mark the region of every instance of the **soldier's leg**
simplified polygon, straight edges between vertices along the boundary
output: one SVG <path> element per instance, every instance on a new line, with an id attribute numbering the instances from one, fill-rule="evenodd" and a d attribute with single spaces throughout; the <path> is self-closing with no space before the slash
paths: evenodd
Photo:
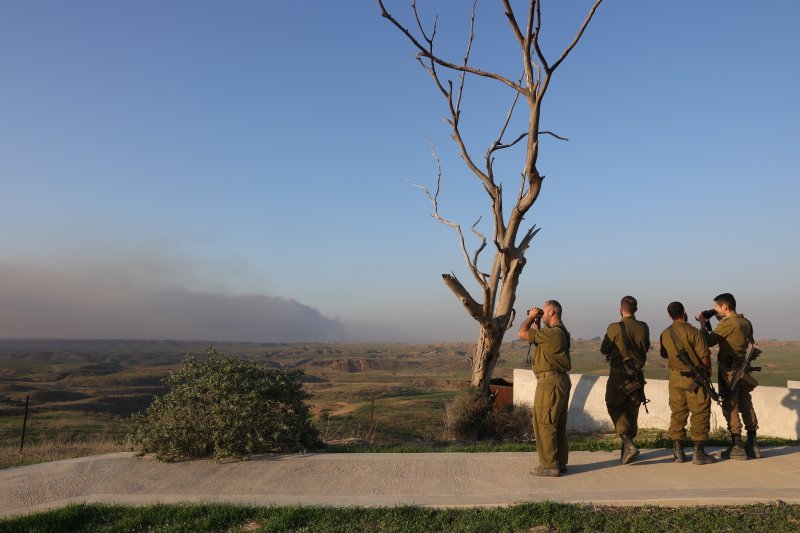
<path id="1" fill-rule="evenodd" d="M 722 403 L 722 409 L 727 423 L 728 429 L 731 434 L 731 445 L 721 453 L 721 457 L 725 459 L 735 459 L 744 460 L 748 459 L 741 436 L 743 426 L 741 420 L 739 406 L 739 393 L 731 395 L 727 393 L 728 387 L 732 381 L 734 372 L 726 368 L 719 373 L 720 390 L 725 392 L 725 398 Z"/>
<path id="2" fill-rule="evenodd" d="M 733 371 L 726 371 L 719 372 L 719 378 L 720 390 L 725 392 L 725 398 L 722 403 L 722 411 L 727 423 L 727 427 L 731 435 L 741 435 L 743 429 L 739 412 L 739 407 L 738 394 L 731 397 L 727 392 L 728 386 L 731 382 L 733 378 Z"/>
<path id="3" fill-rule="evenodd" d="M 629 435 L 630 433 L 631 438 L 635 438 L 638 434 L 638 419 L 641 403 L 637 401 L 630 400 L 628 405 L 629 405 L 627 418 L 628 418 L 630 426 Z"/>
<path id="4" fill-rule="evenodd" d="M 748 457 L 753 459 L 762 457 L 757 441 L 758 420 L 753 406 L 751 394 L 754 388 L 752 385 L 743 381 L 739 387 L 739 406 L 744 425 L 747 432 L 747 439 L 745 445 L 745 451 Z"/>
<path id="5" fill-rule="evenodd" d="M 566 432 L 568 417 L 568 407 L 571 384 L 569 377 L 566 375 L 558 376 L 559 380 L 556 386 L 557 408 L 556 406 L 557 419 L 557 459 L 560 471 L 566 471 L 566 466 L 568 462 L 569 449 L 567 439 Z"/>
<path id="6" fill-rule="evenodd" d="M 669 404 L 671 412 L 670 424 L 668 434 L 673 441 L 677 440 L 681 441 L 686 438 L 686 425 L 689 415 L 689 409 L 686 398 L 687 390 L 687 386 L 690 379 L 682 376 L 677 372 L 672 371 L 670 376 L 669 385 Z"/>
<path id="7" fill-rule="evenodd" d="M 700 387 L 693 393 L 686 392 L 686 399 L 689 410 L 691 414 L 690 423 L 690 433 L 692 440 L 696 442 L 708 440 L 710 428 L 710 419 L 711 401 L 710 397 L 704 388 Z"/>
<path id="8" fill-rule="evenodd" d="M 690 432 L 694 444 L 693 463 L 699 465 L 711 464 L 716 462 L 715 458 L 705 452 L 704 447 L 705 441 L 707 440 L 710 427 L 710 408 L 711 400 L 705 389 L 701 387 L 693 393 L 687 391 L 687 403 L 691 414 L 690 425 L 691 429 Z"/>
<path id="9" fill-rule="evenodd" d="M 557 430 L 554 410 L 555 402 L 554 380 L 558 376 L 548 376 L 537 381 L 537 385 L 534 402 L 535 433 L 539 468 L 546 469 L 558 469 L 557 450 Z"/>
<path id="10" fill-rule="evenodd" d="M 625 383 L 625 377 L 619 374 L 611 373 L 608 379 L 605 398 L 607 409 L 612 421 L 616 435 L 630 432 L 630 424 L 628 418 L 628 397 L 621 388 Z"/>
<path id="11" fill-rule="evenodd" d="M 738 407 L 743 420 L 745 429 L 749 432 L 758 430 L 758 420 L 753 406 L 751 394 L 754 388 L 749 384 L 743 382 L 739 385 L 738 400 Z"/>

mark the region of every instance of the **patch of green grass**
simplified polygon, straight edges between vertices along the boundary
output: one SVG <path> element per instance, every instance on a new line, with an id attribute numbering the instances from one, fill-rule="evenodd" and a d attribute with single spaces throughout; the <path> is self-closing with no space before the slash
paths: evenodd
<path id="1" fill-rule="evenodd" d="M 767 531 L 774 533 L 797 531 L 800 526 L 800 506 L 781 503 L 723 507 L 639 507 L 621 508 L 553 503 L 545 502 L 497 508 L 442 509 L 406 506 L 383 508 L 346 507 L 256 507 L 229 505 L 156 505 L 137 507 L 94 505 L 71 505 L 64 508 L 0 521 L 0 531 L 14 532 L 75 531 L 310 531 L 317 532 L 378 531 L 412 532 L 427 531 L 457 532 L 582 531 L 640 532 L 663 531 Z"/>
<path id="2" fill-rule="evenodd" d="M 492 452 L 529 452 L 537 450 L 535 443 L 490 441 L 471 443 L 455 443 L 444 441 L 432 441 L 396 444 L 374 444 L 359 442 L 331 445 L 327 446 L 326 451 L 330 453 L 435 453 L 456 452 L 469 453 Z M 621 444 L 619 437 L 611 434 L 603 435 L 572 435 L 568 437 L 570 451 L 619 451 Z M 664 430 L 652 428 L 641 428 L 635 442 L 638 447 L 645 449 L 672 449 L 672 441 Z M 782 446 L 800 446 L 800 440 L 795 440 L 772 437 L 759 437 L 759 447 Z M 707 446 L 726 446 L 731 442 L 728 431 L 721 429 L 711 433 Z M 686 439 L 684 446 L 691 446 L 692 442 Z"/>

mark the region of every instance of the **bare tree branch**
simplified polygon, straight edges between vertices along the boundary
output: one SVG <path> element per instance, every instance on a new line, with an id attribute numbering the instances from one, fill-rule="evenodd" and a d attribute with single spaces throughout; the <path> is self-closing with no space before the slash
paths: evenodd
<path id="1" fill-rule="evenodd" d="M 538 131 L 539 135 L 540 135 L 544 134 L 552 136 L 557 139 L 564 141 L 569 141 L 569 139 L 565 137 L 561 136 L 558 135 L 550 131 L 543 130 L 545 131 Z"/>
<path id="2" fill-rule="evenodd" d="M 458 280 L 452 272 L 451 274 L 443 274 L 442 277 L 445 283 L 457 297 L 470 315 L 478 322 L 483 323 L 488 319 L 483 313 L 483 309 L 477 301 L 475 301 L 469 293 Z"/>
<path id="3" fill-rule="evenodd" d="M 433 205 L 434 211 L 430 216 L 437 221 L 452 228 L 456 231 L 461 250 L 470 271 L 482 289 L 486 288 L 486 281 L 483 275 L 478 268 L 477 261 L 478 255 L 486 245 L 486 239 L 473 228 L 473 232 L 483 239 L 483 242 L 476 253 L 473 260 L 471 260 L 466 246 L 465 239 L 460 225 L 440 215 L 438 205 L 438 196 L 440 191 L 441 179 L 441 162 L 433 144 L 430 143 L 432 155 L 435 159 L 437 168 L 436 185 L 436 191 L 432 195 L 426 186 L 415 184 L 409 180 L 409 184 L 413 187 L 421 190 Z"/>
<path id="4" fill-rule="evenodd" d="M 474 253 L 472 261 L 473 266 L 477 269 L 478 267 L 478 258 L 480 254 L 487 245 L 487 241 L 485 236 L 476 229 L 477 224 L 481 221 L 482 217 L 479 217 L 477 221 L 476 221 L 471 228 L 472 232 L 481 240 L 481 244 Z M 484 278 L 489 276 L 487 274 L 481 273 Z"/>
<path id="5" fill-rule="evenodd" d="M 476 11 L 477 0 L 474 0 L 473 3 L 470 22 L 470 30 L 467 49 L 464 58 L 463 63 L 464 67 L 468 65 L 468 61 L 474 38 L 475 9 Z M 456 110 L 456 119 L 460 114 L 460 108 L 466 75 L 466 71 L 462 71 L 460 77 L 460 82 L 455 110 Z"/>
<path id="6" fill-rule="evenodd" d="M 560 58 L 555 62 L 550 70 L 551 72 L 555 70 L 578 43 L 593 17 L 595 12 L 603 0 L 596 0 L 583 23 L 578 33 L 572 42 L 562 54 Z"/>
<path id="7" fill-rule="evenodd" d="M 539 46 L 538 41 L 541 25 L 541 2 L 538 0 L 534 0 L 536 11 L 536 26 L 533 34 L 531 38 L 536 53 L 546 73 L 552 72 L 545 57 Z"/>
<path id="8" fill-rule="evenodd" d="M 408 29 L 403 26 L 386 10 L 382 0 L 377 0 L 381 9 L 381 16 L 387 19 L 393 24 L 411 41 L 414 46 L 418 48 L 424 57 L 428 57 L 437 64 L 455 71 L 472 73 L 472 74 L 497 80 L 515 90 L 522 92 L 524 89 L 502 75 L 467 66 L 459 65 L 445 60 L 431 54 L 414 36 Z"/>

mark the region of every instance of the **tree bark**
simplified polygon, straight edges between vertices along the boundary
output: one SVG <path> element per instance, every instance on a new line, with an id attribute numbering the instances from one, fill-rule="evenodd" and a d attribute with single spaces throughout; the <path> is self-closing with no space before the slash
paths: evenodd
<path id="1" fill-rule="evenodd" d="M 487 324 L 481 324 L 477 343 L 473 360 L 471 385 L 484 391 L 488 391 L 492 375 L 500 354 L 500 348 L 502 343 L 504 331 L 497 327 L 493 320 Z"/>

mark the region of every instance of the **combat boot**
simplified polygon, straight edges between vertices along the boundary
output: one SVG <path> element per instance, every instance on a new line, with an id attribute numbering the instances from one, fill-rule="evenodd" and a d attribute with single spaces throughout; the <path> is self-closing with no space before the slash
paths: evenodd
<path id="1" fill-rule="evenodd" d="M 731 436 L 731 445 L 730 445 L 724 450 L 720 453 L 720 457 L 723 459 L 730 459 L 731 452 L 735 442 L 734 436 L 732 434 Z"/>
<path id="2" fill-rule="evenodd" d="M 721 457 L 726 459 L 747 460 L 748 457 L 741 439 L 741 434 L 731 434 L 732 441 L 732 445 L 727 449 L 721 453 Z"/>
<path id="3" fill-rule="evenodd" d="M 559 468 L 545 468 L 537 466 L 530 472 L 533 476 L 554 477 L 559 477 L 560 473 Z"/>
<path id="4" fill-rule="evenodd" d="M 685 453 L 683 449 L 683 445 L 681 440 L 673 440 L 673 454 L 675 463 L 683 463 L 686 461 L 686 457 Z"/>
<path id="5" fill-rule="evenodd" d="M 748 458 L 754 459 L 763 457 L 758 446 L 756 435 L 756 431 L 747 431 L 747 439 L 745 445 L 745 451 Z"/>
<path id="6" fill-rule="evenodd" d="M 715 463 L 716 459 L 712 456 L 705 453 L 704 448 L 704 441 L 695 441 L 694 444 L 693 460 L 693 464 L 702 465 Z"/>
<path id="7" fill-rule="evenodd" d="M 621 460 L 622 464 L 629 464 L 639 455 L 640 451 L 635 445 L 632 439 L 626 434 L 621 434 L 620 436 L 622 440 L 622 453 Z"/>

